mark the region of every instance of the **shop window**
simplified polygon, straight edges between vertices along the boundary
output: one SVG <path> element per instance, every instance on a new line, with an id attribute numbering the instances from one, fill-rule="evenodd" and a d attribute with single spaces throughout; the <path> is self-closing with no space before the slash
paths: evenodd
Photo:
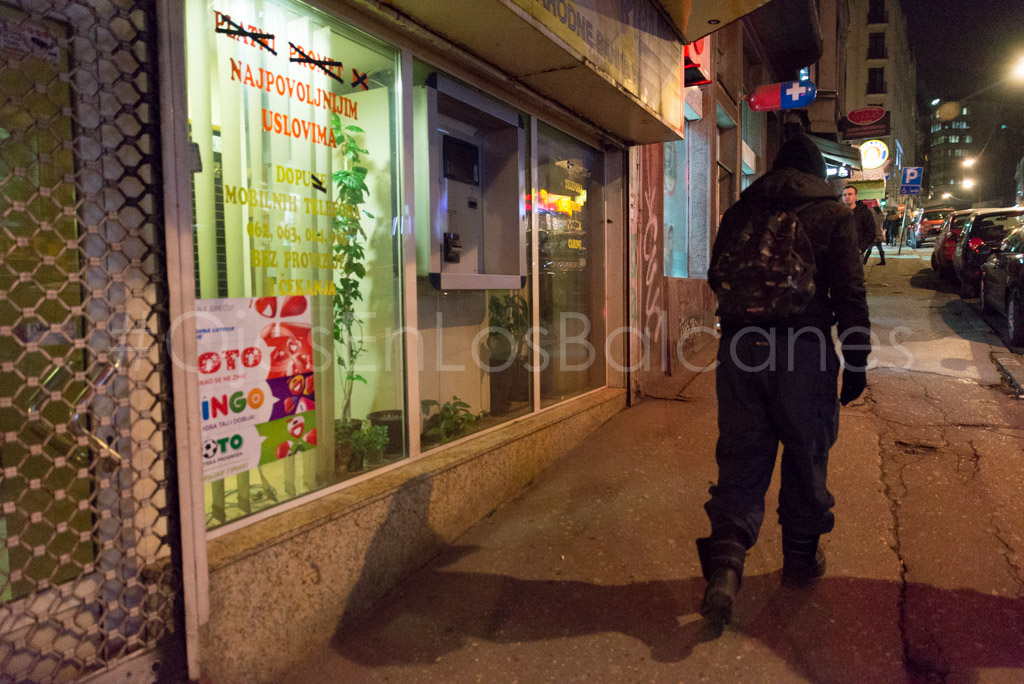
<path id="1" fill-rule="evenodd" d="M 684 278 L 688 276 L 689 212 L 688 197 L 689 193 L 687 169 L 688 165 L 688 138 L 663 144 L 664 150 L 664 188 L 663 211 L 664 237 L 664 273 L 666 277 Z"/>
<path id="2" fill-rule="evenodd" d="M 528 117 L 417 59 L 413 68 L 414 130 L 417 230 L 417 341 L 420 351 L 419 387 L 421 414 L 413 423 L 421 429 L 421 445 L 425 451 L 533 411 L 532 352 L 532 305 L 526 245 L 527 206 L 526 165 L 529 154 Z M 484 260 L 502 256 L 504 265 Z"/>
<path id="3" fill-rule="evenodd" d="M 203 0 L 186 3 L 186 30 L 189 128 L 193 150 L 193 194 L 197 292 L 196 319 L 206 514 L 210 529 L 376 468 L 405 456 L 404 418 L 405 392 L 402 362 L 400 290 L 401 257 L 396 230 L 400 192 L 396 165 L 397 51 L 300 3 L 259 0 L 232 3 L 227 15 Z"/>
<path id="4" fill-rule="evenodd" d="M 548 126 L 537 123 L 535 212 L 538 259 L 538 309 L 540 328 L 540 375 L 541 405 L 548 405 L 605 385 L 604 252 L 604 158 L 600 152 Z"/>

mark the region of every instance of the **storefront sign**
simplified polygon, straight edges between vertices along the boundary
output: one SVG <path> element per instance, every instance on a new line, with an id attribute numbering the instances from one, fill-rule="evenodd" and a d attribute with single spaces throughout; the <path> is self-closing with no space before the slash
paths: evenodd
<path id="1" fill-rule="evenodd" d="M 655 0 L 513 0 L 513 2 L 555 35 L 581 54 L 616 83 L 662 116 L 672 126 L 682 131 L 682 84 L 683 46 L 660 9 L 654 6 Z"/>
<path id="2" fill-rule="evenodd" d="M 748 98 L 748 104 L 753 111 L 762 112 L 801 108 L 810 105 L 816 97 L 816 86 L 810 80 L 802 80 L 764 85 L 757 88 Z"/>
<path id="3" fill-rule="evenodd" d="M 198 300 L 196 308 L 198 364 L 203 471 L 204 481 L 213 481 L 314 448 L 317 442 L 310 301 L 306 296 Z"/>
<path id="4" fill-rule="evenodd" d="M 860 150 L 862 167 L 865 171 L 877 169 L 883 169 L 889 160 L 889 150 L 887 145 L 881 140 L 870 140 L 860 144 Z"/>
<path id="5" fill-rule="evenodd" d="M 684 46 L 684 70 L 685 86 L 703 85 L 711 82 L 710 39 L 704 37 Z"/>
<path id="6" fill-rule="evenodd" d="M 868 107 L 852 111 L 838 123 L 843 139 L 849 140 L 854 139 L 886 137 L 890 134 L 890 113 L 881 107 Z"/>

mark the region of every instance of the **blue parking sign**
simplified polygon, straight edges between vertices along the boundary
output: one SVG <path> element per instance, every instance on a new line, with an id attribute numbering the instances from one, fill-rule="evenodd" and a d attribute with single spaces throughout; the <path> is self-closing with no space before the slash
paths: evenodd
<path id="1" fill-rule="evenodd" d="M 920 195 L 923 177 L 923 167 L 903 167 L 901 176 L 900 195 Z"/>
<path id="2" fill-rule="evenodd" d="M 904 167 L 902 170 L 901 185 L 915 186 L 919 186 L 922 184 L 923 176 L 923 167 Z"/>

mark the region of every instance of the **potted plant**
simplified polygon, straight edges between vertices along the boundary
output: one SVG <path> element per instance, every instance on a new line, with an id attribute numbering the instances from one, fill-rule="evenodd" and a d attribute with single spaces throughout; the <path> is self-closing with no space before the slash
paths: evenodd
<path id="1" fill-rule="evenodd" d="M 491 294 L 488 304 L 488 313 L 490 332 L 486 341 L 490 387 L 491 415 L 503 415 L 508 412 L 512 401 L 529 401 L 529 374 L 526 368 L 526 358 L 528 351 L 526 337 L 529 321 L 529 307 L 525 298 L 517 291 L 510 291 L 504 296 Z"/>
<path id="2" fill-rule="evenodd" d="M 367 466 L 376 466 L 381 464 L 388 437 L 386 428 L 382 426 L 375 426 L 365 420 L 360 429 L 352 432 L 350 438 L 352 449 L 352 460 L 349 466 L 349 471 L 358 471 Z"/>
<path id="3" fill-rule="evenodd" d="M 453 396 L 451 401 L 445 402 L 442 406 L 437 400 L 422 400 L 421 405 L 425 417 L 424 428 L 422 436 L 425 441 L 442 444 L 448 443 L 460 436 L 482 416 L 471 412 L 469 404 L 461 400 L 457 396 Z"/>
<path id="4" fill-rule="evenodd" d="M 361 217 L 364 213 L 369 218 L 374 218 L 371 213 L 359 208 L 364 202 L 369 191 L 365 181 L 368 171 L 360 162 L 368 151 L 360 146 L 355 136 L 364 131 L 356 126 L 342 126 L 339 115 L 333 114 L 331 119 L 333 135 L 343 158 L 342 167 L 332 175 L 336 190 L 335 202 L 357 208 L 352 212 L 346 212 L 334 219 L 334 254 L 339 257 L 341 275 L 333 300 L 333 331 L 337 361 L 342 373 L 340 426 L 342 434 L 354 432 L 351 416 L 352 393 L 355 382 L 368 382 L 355 371 L 357 359 L 365 349 L 362 333 L 362 322 L 356 317 L 355 306 L 362 298 L 360 283 L 366 274 L 365 259 L 366 234 L 361 225 Z"/>
<path id="5" fill-rule="evenodd" d="M 388 438 L 385 450 L 386 455 L 402 454 L 404 443 L 403 429 L 404 425 L 404 412 L 397 409 L 391 409 L 372 412 L 367 415 L 367 419 L 375 426 L 385 427 Z"/>
<path id="6" fill-rule="evenodd" d="M 335 473 L 340 478 L 347 472 L 362 470 L 361 460 L 354 459 L 351 438 L 352 433 L 360 430 L 362 421 L 358 419 L 351 419 L 346 422 L 338 418 L 335 422 L 334 449 Z"/>

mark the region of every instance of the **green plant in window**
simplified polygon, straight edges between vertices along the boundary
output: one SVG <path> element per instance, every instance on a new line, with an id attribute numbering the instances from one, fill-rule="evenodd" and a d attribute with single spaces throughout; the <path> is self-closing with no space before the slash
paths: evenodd
<path id="1" fill-rule="evenodd" d="M 333 334 L 336 344 L 337 360 L 342 372 L 342 425 L 348 425 L 351 419 L 351 402 L 355 382 L 367 383 L 366 379 L 355 371 L 356 362 L 365 348 L 362 333 L 362 323 L 355 315 L 355 304 L 362 300 L 361 281 L 366 276 L 365 255 L 367 236 L 361 224 L 361 217 L 374 218 L 372 214 L 360 208 L 369 192 L 365 181 L 368 171 L 361 163 L 363 155 L 368 155 L 368 150 L 362 148 L 356 136 L 365 132 L 357 126 L 342 126 L 340 116 L 333 114 L 331 124 L 336 143 L 343 156 L 342 167 L 333 174 L 337 202 L 346 207 L 334 221 L 334 254 L 339 257 L 341 274 L 333 301 L 334 326 Z"/>
<path id="2" fill-rule="evenodd" d="M 470 412 L 470 405 L 454 395 L 451 401 L 445 402 L 442 406 L 437 400 L 423 400 L 420 405 L 424 413 L 428 416 L 425 425 L 424 436 L 429 440 L 444 444 L 453 440 L 469 429 L 482 415 Z M 434 407 L 439 410 L 433 412 Z"/>
<path id="3" fill-rule="evenodd" d="M 526 335 L 529 323 L 529 308 L 526 300 L 519 292 L 511 291 L 503 296 L 492 294 L 489 299 L 488 309 L 490 333 L 487 340 L 489 359 L 492 366 L 499 366 L 513 359 L 525 359 L 528 348 L 526 342 Z"/>
<path id="4" fill-rule="evenodd" d="M 361 428 L 352 432 L 350 438 L 350 442 L 355 457 L 365 464 L 367 459 L 382 456 L 388 440 L 387 430 L 385 426 L 372 425 L 369 421 L 364 421 Z"/>

